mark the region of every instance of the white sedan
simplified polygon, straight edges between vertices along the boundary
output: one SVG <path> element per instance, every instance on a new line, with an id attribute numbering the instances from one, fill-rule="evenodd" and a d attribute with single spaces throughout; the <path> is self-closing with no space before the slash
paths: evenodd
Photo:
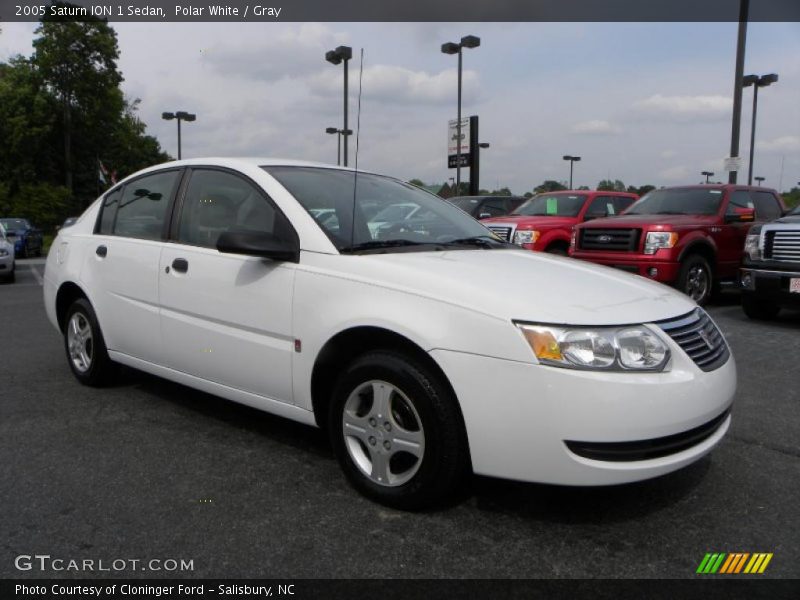
<path id="1" fill-rule="evenodd" d="M 99 198 L 72 227 L 61 229 L 47 258 L 44 293 L 48 317 L 63 336 L 67 361 L 78 381 L 93 386 L 110 381 L 116 362 L 310 425 L 326 428 L 346 477 L 359 491 L 382 503 L 411 510 L 442 500 L 469 472 L 527 481 L 574 485 L 616 484 L 658 476 L 694 462 L 716 446 L 728 430 L 736 380 L 735 363 L 724 338 L 709 316 L 686 296 L 639 277 L 566 258 L 526 251 L 502 242 L 471 217 L 442 199 L 393 178 L 324 165 L 281 160 L 195 159 L 167 163 L 132 175 Z M 410 229 L 404 219 L 381 224 L 381 239 L 373 239 L 369 215 L 399 203 L 411 204 L 428 213 L 424 228 Z M 312 215 L 333 210 L 338 218 L 320 221 Z"/>
<path id="2" fill-rule="evenodd" d="M 0 280 L 11 282 L 15 282 L 15 248 L 13 243 L 7 238 L 5 230 L 2 224 L 0 224 Z"/>

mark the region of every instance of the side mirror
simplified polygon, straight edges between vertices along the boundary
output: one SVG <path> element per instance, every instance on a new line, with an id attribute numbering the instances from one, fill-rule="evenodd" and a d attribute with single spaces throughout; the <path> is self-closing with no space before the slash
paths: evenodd
<path id="1" fill-rule="evenodd" d="M 482 219 L 487 218 L 492 216 L 491 213 L 485 212 L 483 212 L 479 214 L 478 219 Z"/>
<path id="2" fill-rule="evenodd" d="M 247 231 L 249 232 L 227 232 L 220 235 L 217 242 L 218 252 L 260 257 L 279 261 L 299 263 L 299 247 L 297 242 L 284 240 L 276 237 L 268 233 Z"/>
<path id="3" fill-rule="evenodd" d="M 737 207 L 734 210 L 733 214 L 725 214 L 725 222 L 728 223 L 753 222 L 755 219 L 755 208 Z"/>

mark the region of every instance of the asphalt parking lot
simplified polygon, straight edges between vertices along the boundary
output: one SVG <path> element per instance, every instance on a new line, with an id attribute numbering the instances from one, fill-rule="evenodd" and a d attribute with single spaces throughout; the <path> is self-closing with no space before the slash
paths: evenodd
<path id="1" fill-rule="evenodd" d="M 46 319 L 41 294 L 42 260 L 19 261 L 17 284 L 0 285 L 2 351 L 0 359 L 0 494 L 2 500 L 0 577 L 76 576 L 69 572 L 18 571 L 13 562 L 17 555 L 41 553 L 66 559 L 192 559 L 193 572 L 120 572 L 117 576 L 267 577 L 274 578 L 336 577 L 561 578 L 605 577 L 670 578 L 692 577 L 705 552 L 774 552 L 764 577 L 800 578 L 800 386 L 798 380 L 800 313 L 788 313 L 769 325 L 746 320 L 733 293 L 709 309 L 732 345 L 740 372 L 732 430 L 715 453 L 682 471 L 648 482 L 606 488 L 578 489 L 476 478 L 468 492 L 444 509 L 416 514 L 393 511 L 369 502 L 346 485 L 326 439 L 321 432 L 131 370 L 124 370 L 116 386 L 104 389 L 83 388 L 73 378 L 64 359 L 61 339 Z"/>

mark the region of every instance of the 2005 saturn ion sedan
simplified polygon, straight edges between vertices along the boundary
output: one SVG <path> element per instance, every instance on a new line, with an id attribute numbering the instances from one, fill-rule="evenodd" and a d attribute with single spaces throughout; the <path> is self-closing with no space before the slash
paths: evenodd
<path id="1" fill-rule="evenodd" d="M 281 160 L 199 159 L 167 163 L 132 175 L 105 193 L 70 227 L 61 230 L 47 258 L 44 293 L 48 317 L 63 335 L 67 361 L 77 380 L 91 386 L 108 381 L 117 362 L 229 399 L 328 430 L 342 469 L 353 486 L 376 501 L 400 508 L 415 509 L 441 500 L 470 472 L 525 481 L 572 485 L 616 484 L 658 476 L 687 465 L 709 452 L 727 432 L 736 384 L 735 363 L 724 338 L 707 314 L 683 294 L 636 276 L 566 258 L 530 252 L 505 243 L 458 208 L 414 186 L 389 177 L 322 165 Z M 397 203 L 418 205 L 413 218 L 371 227 L 371 217 Z"/>

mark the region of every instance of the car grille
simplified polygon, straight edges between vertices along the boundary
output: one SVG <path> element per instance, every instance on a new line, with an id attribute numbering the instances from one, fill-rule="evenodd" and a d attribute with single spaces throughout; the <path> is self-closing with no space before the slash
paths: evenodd
<path id="1" fill-rule="evenodd" d="M 764 251 L 764 258 L 769 259 L 784 261 L 800 262 L 800 230 L 775 230 L 766 232 Z"/>
<path id="2" fill-rule="evenodd" d="M 689 314 L 678 318 L 655 323 L 670 336 L 703 371 L 712 371 L 722 366 L 729 358 L 730 352 L 719 330 L 707 314 L 699 308 Z"/>
<path id="3" fill-rule="evenodd" d="M 491 225 L 487 225 L 487 228 L 500 238 L 508 242 L 511 242 L 514 229 L 515 228 L 511 226 Z"/>
<path id="4" fill-rule="evenodd" d="M 578 242 L 579 249 L 584 250 L 630 251 L 636 250 L 638 246 L 641 233 L 641 229 L 622 229 L 618 228 L 606 229 L 585 228 L 580 230 L 580 234 Z"/>
<path id="5" fill-rule="evenodd" d="M 564 441 L 570 451 L 578 455 L 589 459 L 613 462 L 622 462 L 655 459 L 677 453 L 697 445 L 715 433 L 728 417 L 731 410 L 727 410 L 710 421 L 693 429 L 669 436 L 654 439 L 624 442 L 598 442 Z"/>

